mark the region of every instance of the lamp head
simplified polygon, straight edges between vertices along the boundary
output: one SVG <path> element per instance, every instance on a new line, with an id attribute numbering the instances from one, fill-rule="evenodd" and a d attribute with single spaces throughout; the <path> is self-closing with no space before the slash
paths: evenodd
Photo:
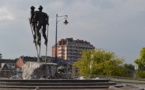
<path id="1" fill-rule="evenodd" d="M 67 19 L 66 21 L 65 19 L 64 24 L 67 25 L 68 23 Z"/>

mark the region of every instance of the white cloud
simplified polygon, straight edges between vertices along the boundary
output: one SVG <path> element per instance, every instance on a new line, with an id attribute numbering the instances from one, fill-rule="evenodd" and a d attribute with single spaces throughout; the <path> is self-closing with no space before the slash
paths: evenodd
<path id="1" fill-rule="evenodd" d="M 49 7 L 51 7 L 51 9 L 58 9 L 64 7 L 64 3 L 59 1 L 57 1 L 49 3 Z"/>
<path id="2" fill-rule="evenodd" d="M 12 14 L 11 16 L 11 14 L 7 9 L 1 8 L 0 9 L 0 20 L 13 20 L 14 18 Z"/>

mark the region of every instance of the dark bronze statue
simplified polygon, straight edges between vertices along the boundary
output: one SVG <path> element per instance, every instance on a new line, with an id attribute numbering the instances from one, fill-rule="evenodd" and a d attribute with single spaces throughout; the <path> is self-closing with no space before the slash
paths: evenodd
<path id="1" fill-rule="evenodd" d="M 41 37 L 40 30 L 42 27 L 42 33 L 45 40 L 45 45 L 47 45 L 47 40 L 48 42 L 46 34 L 46 25 L 49 25 L 48 20 L 49 22 L 48 18 L 49 19 L 48 15 L 46 13 L 42 12 L 43 7 L 40 5 L 41 6 L 37 9 L 40 11 L 35 11 L 34 9 L 36 8 L 32 6 L 31 9 L 31 17 L 30 22 L 32 23 L 34 32 L 35 32 L 34 37 L 34 43 L 38 43 L 36 44 L 40 45 Z M 36 38 L 36 34 L 38 38 L 37 37 L 37 41 L 35 40 Z"/>
<path id="2" fill-rule="evenodd" d="M 30 22 L 31 26 L 32 24 L 32 28 L 34 31 L 34 36 L 33 34 L 34 40 L 33 42 L 36 43 L 36 23 L 34 19 L 35 9 L 34 5 L 33 7 L 32 5 L 31 7 L 30 10 L 31 8 L 30 15 L 31 13 Z"/>

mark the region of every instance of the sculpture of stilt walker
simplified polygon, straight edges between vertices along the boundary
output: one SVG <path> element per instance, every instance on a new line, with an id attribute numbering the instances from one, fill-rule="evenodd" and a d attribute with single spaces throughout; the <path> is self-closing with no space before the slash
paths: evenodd
<path id="1" fill-rule="evenodd" d="M 46 58 L 47 56 L 48 39 L 48 30 L 49 26 L 48 28 L 49 24 L 49 17 L 46 13 L 42 12 L 43 7 L 40 5 L 41 6 L 37 9 L 40 11 L 35 11 L 35 7 L 33 6 L 31 6 L 31 12 L 30 10 L 31 16 L 30 20 L 29 18 L 32 34 L 34 39 L 33 43 L 34 41 L 37 53 L 37 62 L 40 62 L 40 58 L 41 48 L 41 35 L 40 31 L 41 31 L 45 40 L 44 44 L 46 45 Z M 46 33 L 46 29 L 47 31 L 47 36 Z M 45 61 L 46 63 L 46 59 L 45 57 Z"/>

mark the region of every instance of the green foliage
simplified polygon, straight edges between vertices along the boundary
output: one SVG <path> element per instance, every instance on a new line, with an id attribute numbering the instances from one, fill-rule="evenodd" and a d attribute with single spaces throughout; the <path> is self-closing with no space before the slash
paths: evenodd
<path id="1" fill-rule="evenodd" d="M 136 77 L 143 78 L 145 78 L 145 48 L 144 46 L 140 52 L 140 58 L 136 59 L 134 62 L 138 65 L 138 69 L 135 74 L 136 74 Z"/>
<path id="2" fill-rule="evenodd" d="M 141 49 L 143 50 L 140 51 L 140 58 L 135 60 L 134 62 L 138 65 L 138 70 L 145 70 L 145 47 Z"/>
<path id="3" fill-rule="evenodd" d="M 128 74 L 128 76 L 133 76 L 134 75 L 135 69 L 134 65 L 130 64 L 124 64 L 124 68 L 125 68 Z"/>
<path id="4" fill-rule="evenodd" d="M 116 56 L 114 52 L 110 52 L 110 51 L 108 52 L 102 49 L 97 49 L 95 50 L 85 50 L 81 52 L 82 55 L 79 61 L 75 62 L 73 65 L 79 69 L 79 74 L 82 75 L 89 75 L 90 73 L 90 66 L 91 62 L 93 62 L 92 65 L 92 74 L 95 75 L 103 75 L 118 76 L 129 76 L 127 72 L 127 70 L 123 65 L 123 63 L 124 59 L 122 58 L 118 58 L 120 57 Z M 92 54 L 92 58 L 91 56 Z"/>
<path id="5" fill-rule="evenodd" d="M 0 52 L 0 59 L 2 59 L 2 54 Z"/>
<path id="6" fill-rule="evenodd" d="M 134 65 L 130 64 L 124 64 L 124 66 L 126 69 L 134 71 L 135 69 L 134 70 Z"/>
<path id="7" fill-rule="evenodd" d="M 136 77 L 142 78 L 145 78 L 145 71 L 136 71 L 136 75 L 135 73 Z"/>

